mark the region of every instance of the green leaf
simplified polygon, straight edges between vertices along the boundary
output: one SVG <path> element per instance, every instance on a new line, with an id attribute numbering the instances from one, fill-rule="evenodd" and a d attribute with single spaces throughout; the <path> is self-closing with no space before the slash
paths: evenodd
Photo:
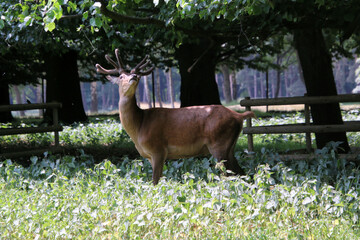
<path id="1" fill-rule="evenodd" d="M 102 19 L 100 18 L 96 18 L 95 21 L 97 27 L 101 28 L 102 26 Z"/>
<path id="2" fill-rule="evenodd" d="M 62 11 L 56 11 L 55 14 L 55 18 L 58 20 L 62 17 L 63 13 L 62 15 Z"/>
<path id="3" fill-rule="evenodd" d="M 96 26 L 96 22 L 95 18 L 91 18 L 90 21 L 90 25 L 92 26 Z"/>
<path id="4" fill-rule="evenodd" d="M 1 18 L 0 20 L 0 29 L 3 29 L 5 25 L 5 23 Z"/>
<path id="5" fill-rule="evenodd" d="M 88 11 L 87 11 L 83 13 L 83 18 L 81 19 L 85 20 L 88 19 Z"/>
<path id="6" fill-rule="evenodd" d="M 77 7 L 76 3 L 74 3 L 70 1 L 69 0 L 68 4 L 72 11 L 74 11 L 78 8 Z"/>
<path id="7" fill-rule="evenodd" d="M 197 211 L 200 216 L 202 216 L 204 213 L 204 209 L 202 205 L 201 205 L 197 207 Z"/>
<path id="8" fill-rule="evenodd" d="M 178 196 L 177 198 L 179 202 L 184 203 L 186 200 L 186 196 Z"/>
<path id="9" fill-rule="evenodd" d="M 94 27 L 99 27 L 99 29 L 102 25 L 102 21 L 100 17 L 96 17 L 95 19 L 94 17 L 90 19 L 90 25 Z"/>
<path id="10" fill-rule="evenodd" d="M 24 18 L 24 22 L 26 25 L 27 27 L 31 22 L 31 18 L 32 20 L 31 16 L 27 16 Z"/>
<path id="11" fill-rule="evenodd" d="M 51 23 L 47 23 L 45 26 L 45 31 L 49 31 L 49 32 L 53 31 L 56 27 L 56 24 L 53 22 L 49 22 Z"/>
<path id="12" fill-rule="evenodd" d="M 68 3 L 67 2 L 67 0 L 57 0 L 57 3 L 61 5 Z"/>

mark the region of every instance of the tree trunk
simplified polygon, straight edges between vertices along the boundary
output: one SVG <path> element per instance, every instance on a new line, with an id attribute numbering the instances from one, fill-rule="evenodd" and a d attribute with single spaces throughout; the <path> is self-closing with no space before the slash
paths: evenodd
<path id="1" fill-rule="evenodd" d="M 220 101 L 224 99 L 223 85 L 223 81 L 222 77 L 219 76 L 219 74 L 215 74 L 215 80 L 218 90 Z"/>
<path id="2" fill-rule="evenodd" d="M 105 108 L 102 109 L 106 110 L 109 110 L 110 108 L 110 103 L 112 90 L 109 88 L 104 84 L 102 84 L 104 89 L 106 90 L 106 103 Z"/>
<path id="3" fill-rule="evenodd" d="M 254 91 L 254 95 L 253 93 L 254 98 L 257 98 L 258 97 L 257 94 L 258 89 L 257 86 L 258 88 L 257 83 L 257 71 L 255 70 L 253 70 L 253 79 Z"/>
<path id="4" fill-rule="evenodd" d="M 276 73 L 276 85 L 275 94 L 275 98 L 278 98 L 279 96 L 281 84 L 281 71 L 282 70 L 278 69 L 276 71 L 277 75 Z M 281 61 L 282 61 L 280 56 L 278 54 L 277 57 L 277 65 L 280 65 Z"/>
<path id="5" fill-rule="evenodd" d="M 17 85 L 13 85 L 14 90 L 16 99 L 16 104 L 21 104 L 23 103 L 21 94 L 19 89 Z M 20 115 L 20 117 L 24 117 L 25 116 L 25 112 L 23 111 L 19 111 Z"/>
<path id="6" fill-rule="evenodd" d="M 39 103 L 43 103 L 43 97 L 42 88 L 42 84 L 38 84 L 36 87 L 36 102 Z M 44 110 L 43 109 L 39 109 L 39 116 L 42 117 L 44 112 Z"/>
<path id="7" fill-rule="evenodd" d="M 110 89 L 106 87 L 106 86 L 103 82 L 101 85 L 101 90 L 102 102 L 100 110 L 103 111 L 107 111 L 109 109 L 110 93 Z"/>
<path id="8" fill-rule="evenodd" d="M 295 46 L 298 51 L 299 57 L 303 72 L 307 92 L 308 96 L 324 96 L 337 95 L 337 91 L 332 69 L 332 64 L 331 57 L 328 51 L 322 32 L 323 31 L 319 28 L 314 27 L 305 29 L 297 30 L 294 33 Z M 339 103 L 333 104 L 319 104 L 311 105 L 311 112 L 314 123 L 322 125 L 327 124 L 343 124 Z M 345 131 L 338 133 L 322 133 L 316 134 L 316 143 L 318 148 L 323 148 L 329 141 L 342 142 L 341 147 L 346 153 L 350 150 Z"/>
<path id="9" fill-rule="evenodd" d="M 251 71 L 247 66 L 244 71 L 244 80 L 246 84 L 246 89 L 247 87 L 248 94 L 250 98 L 253 98 L 252 83 L 251 74 L 250 76 L 251 72 Z"/>
<path id="10" fill-rule="evenodd" d="M 10 97 L 8 83 L 4 81 L 2 81 L 1 76 L 2 75 L 0 71 L 0 105 L 10 105 Z M 10 111 L 8 112 L 0 112 L 0 122 L 3 123 L 10 122 L 14 120 L 12 115 Z"/>
<path id="11" fill-rule="evenodd" d="M 218 90 L 215 78 L 215 67 L 216 63 L 215 61 L 217 52 L 215 47 L 211 46 L 209 42 L 203 41 L 197 44 L 193 43 L 189 44 L 189 43 L 182 44 L 176 51 L 175 56 L 178 61 L 181 78 L 181 93 L 180 95 L 181 107 L 200 105 L 221 104 Z"/>
<path id="12" fill-rule="evenodd" d="M 172 108 L 174 108 L 174 100 L 173 83 L 172 74 L 172 70 L 173 69 L 169 68 L 167 76 L 168 86 L 168 94 L 170 102 Z"/>
<path id="13" fill-rule="evenodd" d="M 148 108 L 151 108 L 152 107 L 151 100 L 151 92 L 150 92 L 148 80 L 148 76 L 144 76 L 143 78 L 144 88 L 144 99 L 146 102 L 148 106 Z"/>
<path id="14" fill-rule="evenodd" d="M 86 91 L 88 83 L 80 82 L 80 86 L 83 106 L 85 111 L 88 111 L 89 109 L 88 105 L 87 104 L 86 95 Z"/>
<path id="15" fill-rule="evenodd" d="M 271 71 L 273 76 L 272 79 L 272 85 L 271 83 L 272 88 L 270 89 L 272 89 L 271 94 L 272 92 L 272 98 L 275 98 L 276 97 L 276 93 L 277 77 L 277 71 L 273 70 Z"/>
<path id="16" fill-rule="evenodd" d="M 269 70 L 267 69 L 265 73 L 265 77 L 266 91 L 266 96 L 265 96 L 267 100 L 269 97 Z M 269 106 L 267 104 L 266 108 L 266 112 L 270 111 L 269 110 Z"/>
<path id="17" fill-rule="evenodd" d="M 91 105 L 90 109 L 91 113 L 97 113 L 98 111 L 98 102 L 97 87 L 97 83 L 98 82 L 94 81 L 90 83 L 91 100 Z"/>
<path id="18" fill-rule="evenodd" d="M 59 111 L 59 120 L 65 123 L 70 123 L 79 122 L 87 120 L 82 101 L 78 71 L 77 60 L 77 53 L 71 50 L 62 54 L 51 55 L 53 53 L 48 53 L 44 56 L 47 85 L 46 97 L 48 102 L 56 101 L 62 103 L 62 107 Z M 47 117 L 50 117 L 50 111 L 46 112 Z"/>
<path id="19" fill-rule="evenodd" d="M 155 91 L 156 95 L 156 99 L 157 99 L 159 103 L 159 106 L 161 109 L 162 105 L 161 92 L 161 88 L 160 83 L 161 85 L 160 78 L 160 71 L 157 67 L 156 72 L 156 81 L 155 85 L 156 85 Z"/>
<path id="20" fill-rule="evenodd" d="M 296 63 L 298 70 L 301 82 L 302 81 L 305 85 L 305 82 L 302 68 L 301 66 L 299 54 L 297 49 L 296 52 L 297 63 Z"/>
<path id="21" fill-rule="evenodd" d="M 223 66 L 220 66 L 221 71 L 223 75 L 223 92 L 225 100 L 226 103 L 230 103 L 232 99 L 231 98 L 231 92 L 230 79 L 230 75 L 229 68 L 225 65 L 221 65 Z"/>
<path id="22" fill-rule="evenodd" d="M 265 85 L 266 91 L 265 96 L 267 100 L 269 97 L 269 72 L 270 71 L 266 70 L 265 75 Z"/>
<path id="23" fill-rule="evenodd" d="M 117 103 L 119 102 L 119 95 L 117 87 L 112 87 L 111 90 L 111 109 L 118 109 Z"/>
<path id="24" fill-rule="evenodd" d="M 259 72 L 260 76 L 259 80 L 261 81 L 259 82 L 260 84 L 261 97 L 264 98 L 266 97 L 266 93 L 264 81 L 263 75 L 264 76 L 263 72 Z"/>
<path id="25" fill-rule="evenodd" d="M 230 73 L 230 77 L 231 93 L 231 99 L 233 100 L 237 100 L 237 92 L 236 77 L 236 73 L 235 71 L 231 71 Z"/>
<path id="26" fill-rule="evenodd" d="M 285 90 L 285 95 L 286 97 L 290 96 L 288 95 L 289 83 L 289 75 L 288 77 L 289 73 L 289 70 L 285 70 L 284 73 Z"/>

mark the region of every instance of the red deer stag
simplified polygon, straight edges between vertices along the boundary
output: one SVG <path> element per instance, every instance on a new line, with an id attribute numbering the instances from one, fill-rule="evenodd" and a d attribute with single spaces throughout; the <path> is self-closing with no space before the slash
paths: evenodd
<path id="1" fill-rule="evenodd" d="M 175 109 L 157 108 L 143 110 L 138 107 L 136 102 L 135 93 L 141 77 L 150 74 L 154 67 L 146 69 L 146 67 L 150 62 L 147 56 L 133 69 L 129 72 L 126 71 L 123 63 L 119 55 L 118 49 L 115 49 L 115 55 L 117 59 L 117 63 L 107 55 L 105 57 L 108 62 L 116 68 L 108 70 L 96 63 L 97 72 L 105 74 L 108 80 L 119 85 L 119 93 L 120 97 L 119 106 L 119 114 L 122 125 L 133 141 L 140 155 L 149 159 L 153 170 L 152 181 L 155 186 L 161 177 L 165 160 L 191 157 L 201 155 L 212 154 L 218 161 L 225 160 L 225 167 L 235 173 L 239 174 L 243 173 L 234 156 L 234 148 L 241 130 L 244 118 L 255 117 L 254 113 L 249 111 L 241 114 L 231 110 L 221 105 L 195 106 Z"/>

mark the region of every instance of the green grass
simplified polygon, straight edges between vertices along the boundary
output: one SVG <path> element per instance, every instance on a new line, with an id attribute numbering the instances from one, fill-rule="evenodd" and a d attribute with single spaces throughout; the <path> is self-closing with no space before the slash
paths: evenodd
<path id="1" fill-rule="evenodd" d="M 152 169 L 149 162 L 139 157 L 113 156 L 120 147 L 133 148 L 132 143 L 116 119 L 93 119 L 87 124 L 77 124 L 66 126 L 60 136 L 61 145 L 79 150 L 69 155 L 60 155 L 45 153 L 43 157 L 28 157 L 29 165 L 22 165 L 10 159 L 0 162 L 0 239 L 360 239 L 360 171 L 357 164 L 338 158 L 336 151 L 337 143 L 333 143 L 318 152 L 319 156 L 315 160 L 289 161 L 283 162 L 279 156 L 280 152 L 305 146 L 303 135 L 255 135 L 255 153 L 249 156 L 245 154 L 246 136 L 240 135 L 235 155 L 240 164 L 247 172 L 246 176 L 225 177 L 221 165 L 212 158 L 193 158 L 167 162 L 164 168 L 164 176 L 156 187 L 151 184 Z M 48 144 L 52 141 L 52 134 L 32 134 L 34 135 L 6 136 L 0 138 L 2 146 L 21 146 L 25 144 L 33 146 Z M 263 117 L 253 123 L 258 125 L 291 123 L 303 121 L 301 113 Z M 359 133 L 352 133 L 348 135 L 350 145 L 359 146 L 360 138 Z M 349 120 L 359 119 L 359 111 L 353 111 L 343 115 Z M 88 154 L 93 147 L 98 155 Z"/>
<path id="2" fill-rule="evenodd" d="M 6 239 L 189 239 L 358 239 L 360 235 L 359 215 L 360 191 L 360 171 L 352 165 L 336 158 L 336 154 L 329 148 L 328 153 L 324 153 L 314 162 L 303 161 L 286 164 L 278 159 L 276 153 L 269 151 L 257 155 L 252 159 L 239 159 L 242 165 L 248 167 L 248 176 L 226 178 L 222 176 L 220 168 L 208 167 L 216 164 L 213 159 L 191 159 L 168 162 L 159 185 L 153 186 L 149 180 L 151 173 L 150 163 L 141 159 L 135 160 L 124 159 L 117 166 L 106 160 L 95 166 L 91 156 L 83 154 L 78 157 L 49 155 L 42 159 L 31 157 L 32 164 L 25 168 L 8 160 L 0 163 L 0 237 Z"/>

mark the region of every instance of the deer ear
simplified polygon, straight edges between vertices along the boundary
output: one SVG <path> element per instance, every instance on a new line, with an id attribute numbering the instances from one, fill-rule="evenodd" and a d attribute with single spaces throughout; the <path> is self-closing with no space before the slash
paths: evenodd
<path id="1" fill-rule="evenodd" d="M 114 84 L 119 84 L 120 82 L 119 77 L 115 77 L 110 75 L 107 75 L 106 78 L 111 82 Z"/>

